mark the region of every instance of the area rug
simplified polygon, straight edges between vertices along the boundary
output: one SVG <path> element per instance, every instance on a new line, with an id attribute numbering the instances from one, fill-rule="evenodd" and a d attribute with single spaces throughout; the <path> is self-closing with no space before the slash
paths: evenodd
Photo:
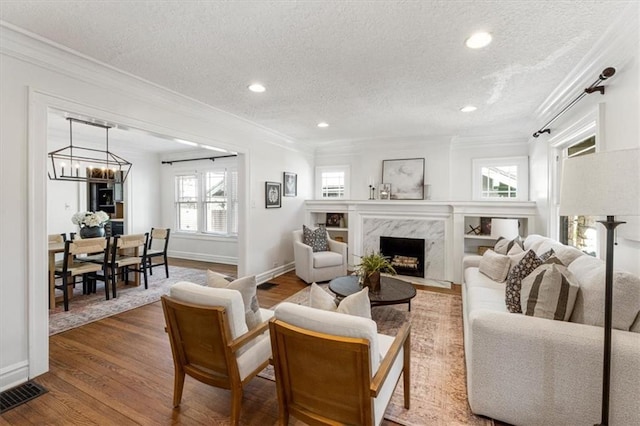
<path id="1" fill-rule="evenodd" d="M 126 311 L 148 304 L 159 301 L 162 295 L 167 294 L 171 285 L 180 281 L 188 281 L 204 285 L 206 281 L 206 271 L 195 269 L 169 266 L 169 279 L 165 278 L 164 271 L 154 272 L 154 276 L 148 275 L 148 289 L 145 289 L 142 277 L 139 286 L 119 286 L 117 290 L 117 297 L 106 300 L 103 283 L 98 282 L 96 293 L 89 295 L 82 295 L 82 284 L 77 285 L 74 294 L 69 303 L 69 311 L 65 312 L 62 303 L 58 303 L 55 309 L 50 311 L 49 320 L 49 336 L 68 330 Z"/>
<path id="2" fill-rule="evenodd" d="M 412 323 L 411 342 L 411 394 L 410 409 L 404 409 L 402 380 L 398 385 L 385 414 L 385 419 L 404 425 L 412 426 L 435 425 L 493 425 L 492 420 L 474 415 L 470 410 L 467 401 L 462 329 L 461 296 L 433 292 L 426 290 L 419 290 L 416 297 L 412 300 L 412 310 L 408 313 L 406 304 L 395 306 L 382 306 L 372 308 L 372 316 L 378 325 L 378 332 L 393 336 L 403 323 L 408 320 Z M 306 288 L 287 299 L 288 302 L 306 304 L 310 288 Z M 273 370 L 270 366 L 259 375 L 273 380 Z"/>

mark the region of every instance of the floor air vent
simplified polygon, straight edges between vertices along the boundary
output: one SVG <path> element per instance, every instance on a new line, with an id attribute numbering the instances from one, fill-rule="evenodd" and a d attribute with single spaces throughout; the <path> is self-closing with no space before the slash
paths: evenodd
<path id="1" fill-rule="evenodd" d="M 18 386 L 0 393 L 0 413 L 3 413 L 30 400 L 35 398 L 47 392 L 46 389 L 34 382 L 30 381 Z"/>

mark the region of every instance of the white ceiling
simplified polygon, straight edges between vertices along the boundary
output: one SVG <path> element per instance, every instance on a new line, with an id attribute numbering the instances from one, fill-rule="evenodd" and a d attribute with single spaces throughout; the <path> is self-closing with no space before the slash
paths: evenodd
<path id="1" fill-rule="evenodd" d="M 1 1 L 0 19 L 115 67 L 271 129 L 303 143 L 439 136 L 511 135 L 527 137 L 542 124 L 533 122 L 533 112 L 585 55 L 624 9 L 625 1 L 494 0 L 490 1 L 165 1 Z M 464 46 L 464 39 L 477 30 L 490 31 L 495 41 L 485 49 L 471 50 Z M 268 90 L 260 95 L 249 91 L 246 86 L 255 81 L 262 82 Z M 469 103 L 478 106 L 477 112 L 464 114 L 458 110 Z M 315 126 L 322 120 L 331 124 L 323 130 Z"/>

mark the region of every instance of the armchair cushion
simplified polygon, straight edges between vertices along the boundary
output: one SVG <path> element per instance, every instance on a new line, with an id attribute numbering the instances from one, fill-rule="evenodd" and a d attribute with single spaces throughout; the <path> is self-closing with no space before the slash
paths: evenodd
<path id="1" fill-rule="evenodd" d="M 238 290 L 206 287 L 198 284 L 183 281 L 175 284 L 170 288 L 170 296 L 180 301 L 207 306 L 223 306 L 227 311 L 232 339 L 238 338 L 249 331 L 243 314 L 244 310 L 242 296 Z"/>
<path id="2" fill-rule="evenodd" d="M 208 270 L 207 273 L 207 283 L 209 287 L 220 288 L 224 288 L 238 290 L 242 296 L 244 307 L 246 326 L 251 330 L 259 325 L 262 321 L 260 310 L 257 298 L 257 285 L 255 275 L 245 277 L 237 279 L 231 282 L 227 281 L 224 275 Z"/>
<path id="3" fill-rule="evenodd" d="M 378 341 L 377 325 L 373 320 L 335 312 L 331 312 L 286 302 L 282 302 L 275 310 L 275 318 L 295 326 L 316 332 L 347 337 L 351 337 L 367 339 L 370 343 L 370 361 L 372 376 L 378 370 L 380 363 L 380 349 Z"/>
<path id="4" fill-rule="evenodd" d="M 357 292 L 346 297 L 336 307 L 335 298 L 315 283 L 312 283 L 310 291 L 309 304 L 310 307 L 319 309 L 367 318 L 371 319 L 371 311 L 370 300 L 368 296 L 368 287 L 364 287 L 361 291 Z"/>
<path id="5" fill-rule="evenodd" d="M 333 266 L 340 266 L 343 262 L 343 256 L 339 253 L 331 251 L 321 251 L 313 254 L 313 268 L 321 268 Z"/>
<path id="6" fill-rule="evenodd" d="M 321 225 L 317 228 L 313 230 L 303 225 L 303 243 L 311 247 L 312 247 L 313 252 L 328 251 L 327 232 L 325 226 Z"/>

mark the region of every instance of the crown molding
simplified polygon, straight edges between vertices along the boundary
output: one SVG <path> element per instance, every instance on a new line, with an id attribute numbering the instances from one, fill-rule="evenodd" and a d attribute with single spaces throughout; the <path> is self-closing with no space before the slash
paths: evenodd
<path id="1" fill-rule="evenodd" d="M 322 157 L 340 155 L 346 155 L 359 154 L 368 151 L 382 149 L 388 149 L 391 144 L 395 151 L 422 148 L 438 145 L 449 145 L 451 138 L 450 136 L 422 136 L 390 137 L 355 139 L 343 139 L 322 143 L 316 147 L 315 152 L 316 157 Z"/>
<path id="2" fill-rule="evenodd" d="M 520 145 L 524 146 L 528 146 L 528 140 L 520 135 L 510 135 L 479 136 L 454 136 L 451 141 L 451 150 L 458 149 L 500 147 L 512 147 Z"/>
<path id="3" fill-rule="evenodd" d="M 101 62 L 50 40 L 29 32 L 4 21 L 0 21 L 0 54 L 5 55 L 61 75 L 86 83 L 104 90 L 143 102 L 152 104 L 159 108 L 176 111 L 183 115 L 200 121 L 213 122 L 227 134 L 243 140 L 254 140 L 275 145 L 288 150 L 313 155 L 313 149 L 285 135 L 244 118 L 222 110 Z M 214 139 L 206 135 L 207 140 L 227 145 L 236 145 L 231 137 Z"/>
<path id="4" fill-rule="evenodd" d="M 617 73 L 623 72 L 631 59 L 638 54 L 638 41 L 639 37 L 638 22 L 640 18 L 640 3 L 634 1 L 628 3 L 619 16 L 602 35 L 586 55 L 539 106 L 534 113 L 535 121 L 540 124 L 545 123 L 583 91 L 587 87 L 596 80 L 605 68 L 614 67 Z M 616 82 L 615 74 L 609 81 L 603 83 L 605 86 Z"/>

